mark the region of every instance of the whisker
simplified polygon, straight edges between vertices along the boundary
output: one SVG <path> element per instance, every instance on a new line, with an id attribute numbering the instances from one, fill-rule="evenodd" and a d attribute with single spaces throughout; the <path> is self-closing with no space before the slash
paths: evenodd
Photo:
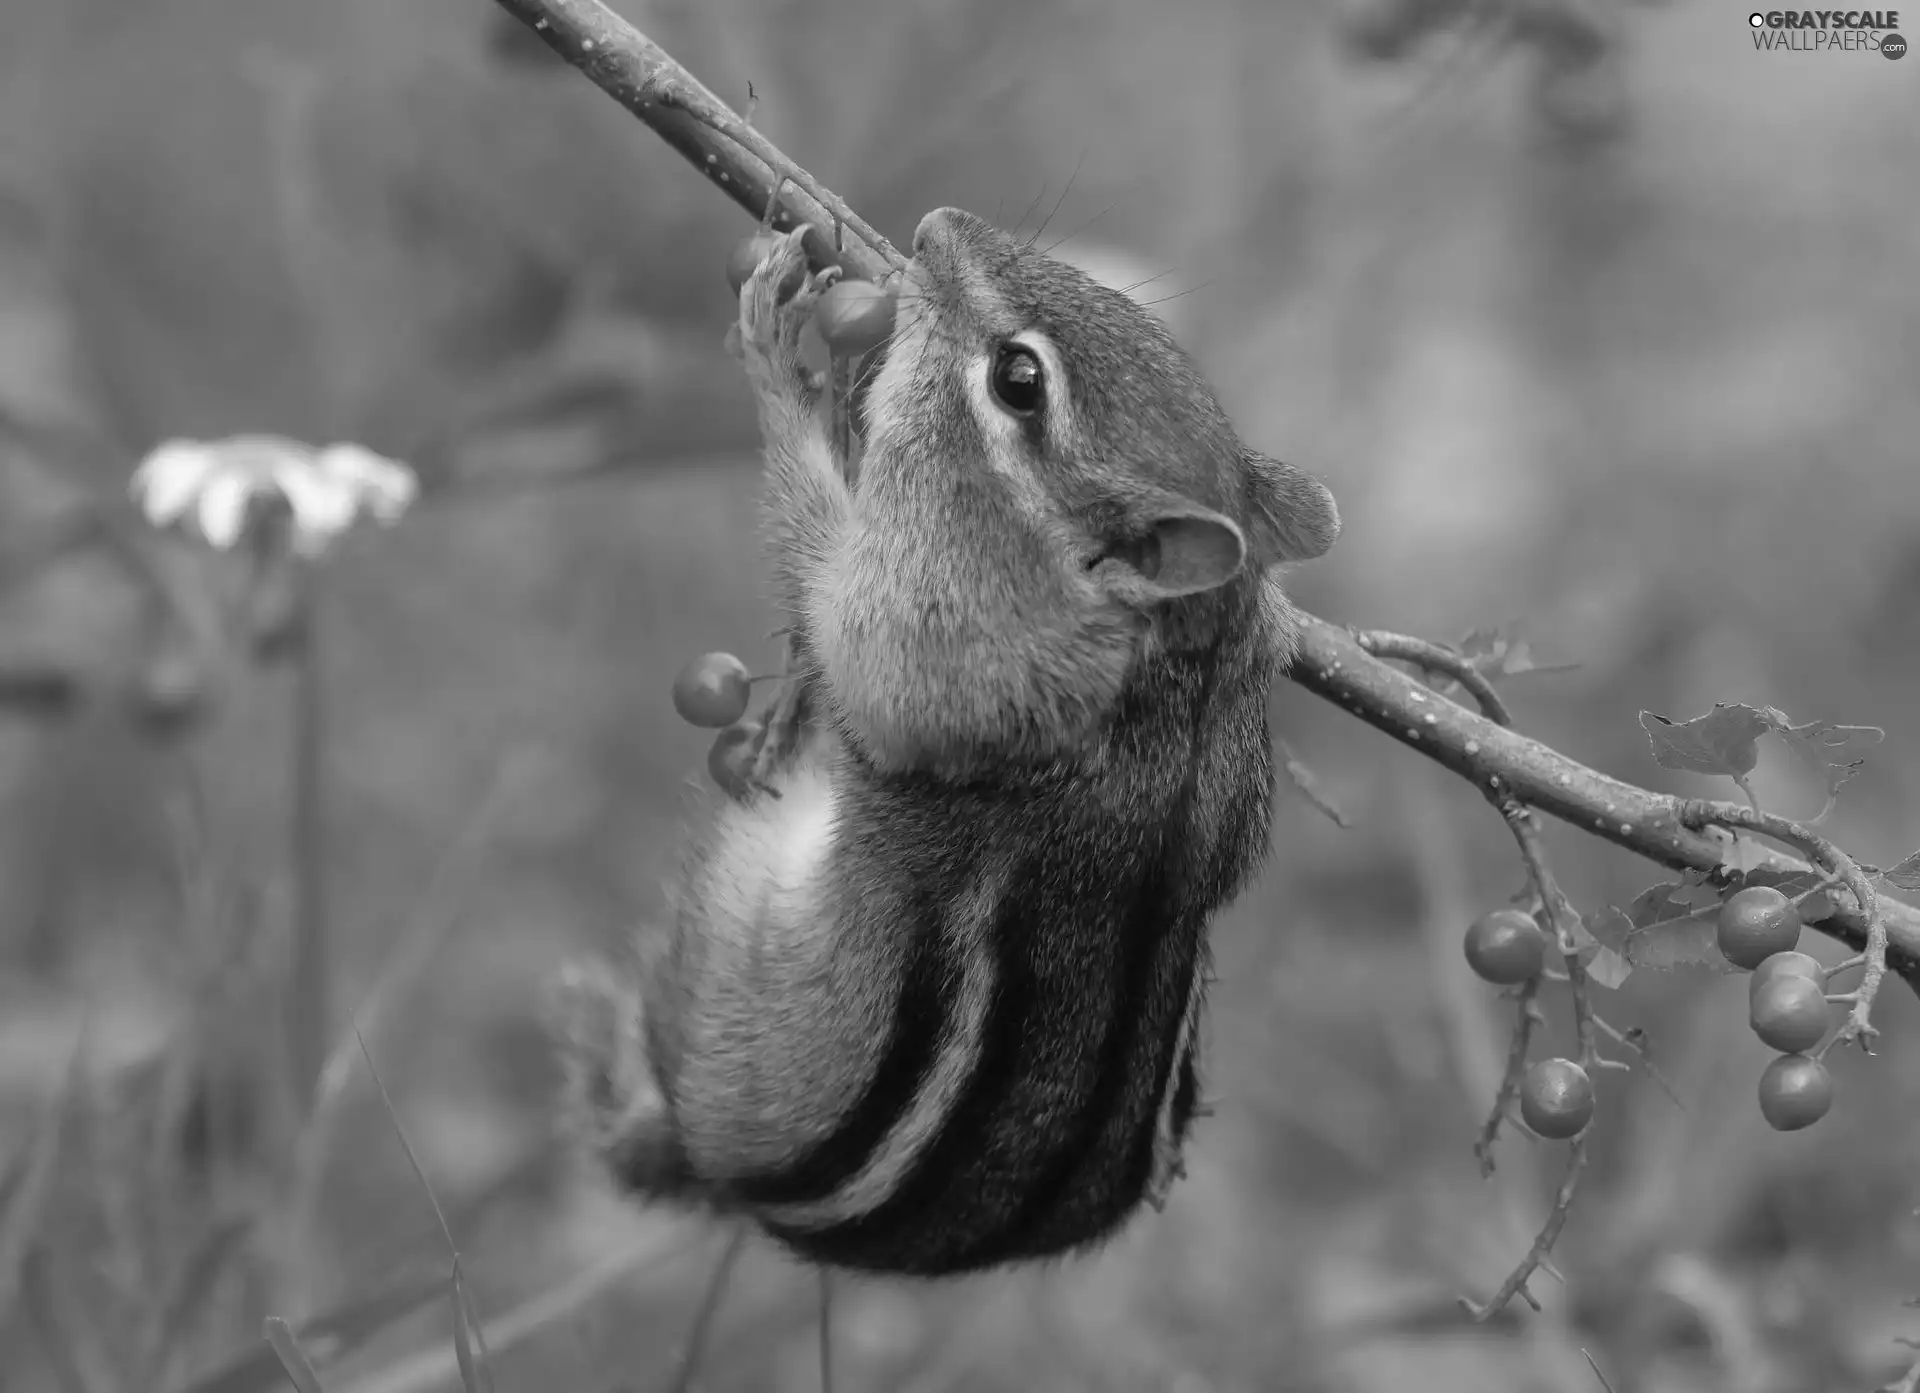
<path id="1" fill-rule="evenodd" d="M 1167 268 L 1121 288 L 1123 293 L 1131 296 L 1136 291 L 1172 273 L 1174 268 Z"/>
<path id="2" fill-rule="evenodd" d="M 1009 233 L 1012 236 L 1017 236 L 1019 229 L 1038 207 L 1045 196 L 1047 184 L 1045 180 L 1033 199 Z"/>
<path id="3" fill-rule="evenodd" d="M 1053 207 L 1025 243 L 1025 249 L 1031 249 L 1039 237 L 1057 214 L 1074 185 L 1088 152 L 1088 147 L 1083 146 L 1074 168 Z"/>
<path id="4" fill-rule="evenodd" d="M 1041 255 L 1050 255 L 1058 248 L 1076 236 L 1080 236 L 1111 213 L 1116 205 L 1109 205 L 1087 220 L 1072 232 L 1066 234 L 1041 250 Z"/>
<path id="5" fill-rule="evenodd" d="M 1210 280 L 1189 288 L 1152 300 L 1140 302 L 1143 307 L 1151 307 L 1167 303 L 1194 293 L 1212 284 Z"/>

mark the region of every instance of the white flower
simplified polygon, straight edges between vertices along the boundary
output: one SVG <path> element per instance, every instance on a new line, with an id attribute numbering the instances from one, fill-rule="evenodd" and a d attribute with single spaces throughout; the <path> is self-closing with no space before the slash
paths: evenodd
<path id="1" fill-rule="evenodd" d="M 153 525 L 169 526 L 192 512 L 203 536 L 216 548 L 229 549 L 239 540 L 247 518 L 249 502 L 257 495 L 277 494 L 285 500 L 292 515 L 294 547 L 303 555 L 318 556 L 365 512 L 382 524 L 398 520 L 418 494 L 418 479 L 407 466 L 349 442 L 318 449 L 279 435 L 248 435 L 210 442 L 170 440 L 155 448 L 135 471 L 129 487 L 136 502 Z"/>

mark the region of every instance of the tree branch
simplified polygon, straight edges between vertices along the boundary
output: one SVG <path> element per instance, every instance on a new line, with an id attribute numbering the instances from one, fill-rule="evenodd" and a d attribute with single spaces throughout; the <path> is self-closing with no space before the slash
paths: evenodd
<path id="1" fill-rule="evenodd" d="M 1424 664 L 1446 651 L 1399 636 L 1359 634 L 1304 615 L 1300 650 L 1288 674 L 1295 682 L 1447 767 L 1501 805 L 1511 800 L 1540 810 L 1666 867 L 1700 872 L 1726 884 L 1725 846 L 1688 821 L 1686 809 L 1701 806 L 1612 779 L 1447 698 L 1367 650 Z M 525 23 L 554 51 L 651 128 L 758 220 L 779 191 L 770 226 L 783 232 L 808 222 L 833 246 L 837 225 L 849 231 L 838 259 L 850 273 L 879 281 L 903 266 L 906 259 L 837 197 L 774 147 L 646 36 L 596 0 L 495 0 L 502 8 Z M 1920 993 L 1920 909 L 1880 894 L 1876 927 L 1873 905 L 1842 904 L 1810 926 L 1864 953 L 1885 933 L 1887 967 Z M 1505 713 L 1491 689 L 1464 678 L 1459 668 L 1440 660 L 1435 665 L 1461 683 L 1498 716 Z M 1781 853 L 1768 853 L 1769 867 L 1805 871 L 1807 863 Z"/>
<path id="2" fill-rule="evenodd" d="M 778 150 L 667 53 L 598 0 L 496 0 L 502 8 L 529 26 L 555 53 L 594 82 L 704 173 L 723 192 L 759 220 L 780 184 L 779 204 L 769 226 L 782 233 L 808 222 L 825 234 L 824 248 L 834 248 L 836 220 L 854 234 L 840 249 L 837 260 L 850 274 L 877 281 L 906 265 L 906 258 L 840 199 Z"/>
<path id="3" fill-rule="evenodd" d="M 1299 653 L 1288 675 L 1298 684 L 1435 760 L 1488 794 L 1502 793 L 1669 868 L 1702 872 L 1723 883 L 1725 845 L 1695 828 L 1700 802 L 1657 793 L 1612 778 L 1460 706 L 1366 651 L 1369 635 L 1355 633 L 1311 616 L 1304 616 Z M 1920 992 L 1920 910 L 1882 894 L 1877 897 L 1879 915 L 1887 933 L 1887 966 Z M 1835 911 L 1809 925 L 1863 952 L 1869 946 L 1869 922 L 1859 907 L 1836 902 Z M 1799 858 L 1769 852 L 1765 864 L 1786 872 L 1813 869 Z M 1718 816 L 1735 805 L 1713 805 Z"/>

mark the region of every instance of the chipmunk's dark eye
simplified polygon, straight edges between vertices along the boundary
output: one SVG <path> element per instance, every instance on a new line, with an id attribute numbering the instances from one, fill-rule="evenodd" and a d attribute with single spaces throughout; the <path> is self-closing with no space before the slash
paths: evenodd
<path id="1" fill-rule="evenodd" d="M 999 349 L 990 372 L 990 385 L 994 398 L 1006 410 L 1015 416 L 1026 417 L 1036 414 L 1044 403 L 1043 375 L 1040 361 L 1030 350 L 1016 345 L 1007 345 Z"/>

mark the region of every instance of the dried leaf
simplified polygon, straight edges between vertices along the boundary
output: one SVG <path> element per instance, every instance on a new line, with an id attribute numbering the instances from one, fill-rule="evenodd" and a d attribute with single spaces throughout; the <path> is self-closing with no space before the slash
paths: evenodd
<path id="1" fill-rule="evenodd" d="M 1591 982 L 1610 990 L 1618 990 L 1626 981 L 1632 973 L 1632 964 L 1613 949 L 1602 946 L 1585 965 L 1586 974 Z"/>
<path id="2" fill-rule="evenodd" d="M 1679 882 L 1662 882 L 1637 895 L 1627 910 L 1609 907 L 1588 918 L 1588 928 L 1602 944 L 1631 967 L 1667 970 L 1684 967 L 1703 967 L 1726 973 L 1732 969 L 1716 948 L 1714 917 L 1719 894 L 1703 895 L 1705 887 Z"/>
<path id="3" fill-rule="evenodd" d="M 1820 722 L 1794 726 L 1783 713 L 1768 707 L 1767 715 L 1775 719 L 1774 732 L 1798 755 L 1822 775 L 1829 801 L 1837 796 L 1842 786 L 1865 765 L 1864 751 L 1882 741 L 1885 733 L 1881 728 L 1867 726 L 1849 726 Z"/>
<path id="4" fill-rule="evenodd" d="M 1896 888 L 1911 891 L 1920 890 L 1920 851 L 1916 851 L 1891 868 L 1882 873 L 1882 879 Z"/>
<path id="5" fill-rule="evenodd" d="M 1649 711 L 1640 712 L 1640 723 L 1649 736 L 1655 761 L 1666 769 L 1742 779 L 1755 767 L 1758 759 L 1757 739 L 1774 727 L 1760 710 L 1740 704 L 1720 704 L 1705 715 L 1677 723 Z"/>
<path id="6" fill-rule="evenodd" d="M 1580 665 L 1576 663 L 1541 663 L 1534 658 L 1529 642 L 1503 628 L 1476 628 L 1468 633 L 1456 647 L 1490 680 L 1531 672 L 1558 672 L 1576 670 Z"/>

